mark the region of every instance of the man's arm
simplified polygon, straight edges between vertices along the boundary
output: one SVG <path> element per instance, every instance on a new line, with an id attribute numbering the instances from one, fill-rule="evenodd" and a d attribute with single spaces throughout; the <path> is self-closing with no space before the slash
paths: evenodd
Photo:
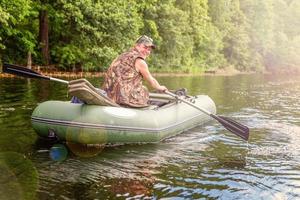
<path id="1" fill-rule="evenodd" d="M 136 70 L 141 73 L 144 79 L 155 89 L 161 92 L 167 91 L 168 89 L 164 86 L 160 85 L 157 80 L 153 77 L 149 71 L 147 63 L 142 59 L 138 58 L 136 61 L 135 66 Z"/>

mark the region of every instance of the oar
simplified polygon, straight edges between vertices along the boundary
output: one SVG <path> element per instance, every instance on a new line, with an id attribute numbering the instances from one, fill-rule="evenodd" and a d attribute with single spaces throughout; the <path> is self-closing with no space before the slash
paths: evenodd
<path id="1" fill-rule="evenodd" d="M 168 91 L 165 92 L 165 93 L 180 100 L 181 101 L 197 109 L 215 119 L 220 123 L 228 130 L 233 133 L 245 140 L 247 141 L 249 137 L 249 129 L 248 127 L 237 122 L 227 117 L 222 116 L 218 116 L 212 113 L 211 113 L 205 109 L 197 106 L 190 102 L 184 99 L 183 99 L 176 95 Z"/>
<path id="2" fill-rule="evenodd" d="M 22 76 L 28 78 L 32 78 L 43 79 L 55 81 L 63 83 L 68 84 L 69 82 L 65 80 L 54 78 L 46 76 L 43 75 L 30 69 L 23 67 L 6 63 L 4 63 L 3 66 L 3 72 L 15 75 Z"/>

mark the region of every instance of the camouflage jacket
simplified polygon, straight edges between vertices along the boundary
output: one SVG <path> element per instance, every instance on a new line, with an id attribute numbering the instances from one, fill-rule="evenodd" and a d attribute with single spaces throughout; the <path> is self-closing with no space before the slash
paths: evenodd
<path id="1" fill-rule="evenodd" d="M 102 87 L 107 93 L 108 97 L 112 99 L 115 102 L 119 104 L 124 106 L 137 107 L 143 107 L 148 106 L 147 103 L 149 99 L 149 93 L 146 87 L 142 86 L 142 78 L 143 80 L 142 74 L 136 71 L 135 66 L 135 62 L 137 58 L 143 59 L 139 52 L 134 48 L 133 48 L 128 51 L 124 53 L 119 56 L 113 61 L 106 74 L 104 82 Z"/>

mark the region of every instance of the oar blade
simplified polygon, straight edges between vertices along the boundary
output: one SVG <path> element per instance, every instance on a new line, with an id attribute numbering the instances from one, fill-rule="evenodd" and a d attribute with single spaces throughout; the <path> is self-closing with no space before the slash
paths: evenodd
<path id="1" fill-rule="evenodd" d="M 219 122 L 228 130 L 233 133 L 245 140 L 247 141 L 249 137 L 249 129 L 248 127 L 237 122 L 229 118 L 221 116 L 217 116 L 217 115 L 211 113 L 205 109 L 197 106 L 190 102 L 183 99 L 172 93 L 168 91 L 165 91 L 165 93 L 171 96 L 181 100 L 181 101 L 206 114 L 217 120 Z"/>
<path id="2" fill-rule="evenodd" d="M 24 67 L 19 66 L 6 63 L 4 63 L 3 66 L 3 72 L 11 74 L 28 78 L 34 78 L 45 79 L 49 80 L 50 78 L 32 70 Z"/>
<path id="3" fill-rule="evenodd" d="M 241 124 L 234 120 L 227 117 L 221 116 L 215 116 L 214 114 L 213 118 L 214 118 L 222 124 L 226 129 L 235 134 L 243 139 L 247 141 L 249 138 L 249 128 L 246 126 Z"/>

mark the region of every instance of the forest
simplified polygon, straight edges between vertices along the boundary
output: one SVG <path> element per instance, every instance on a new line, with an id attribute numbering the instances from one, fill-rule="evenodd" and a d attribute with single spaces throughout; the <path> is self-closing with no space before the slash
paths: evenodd
<path id="1" fill-rule="evenodd" d="M 300 0 L 142 0 L 52 0 L 0 0 L 0 64 L 5 62 L 25 65 L 54 66 L 59 69 L 69 71 L 75 70 L 88 71 L 105 71 L 109 66 L 112 60 L 120 53 L 131 47 L 140 35 L 147 35 L 152 37 L 157 47 L 148 60 L 150 69 L 160 72 L 180 72 L 189 73 L 220 69 L 230 67 L 243 72 L 260 72 L 268 70 L 279 70 L 300 69 Z"/>

